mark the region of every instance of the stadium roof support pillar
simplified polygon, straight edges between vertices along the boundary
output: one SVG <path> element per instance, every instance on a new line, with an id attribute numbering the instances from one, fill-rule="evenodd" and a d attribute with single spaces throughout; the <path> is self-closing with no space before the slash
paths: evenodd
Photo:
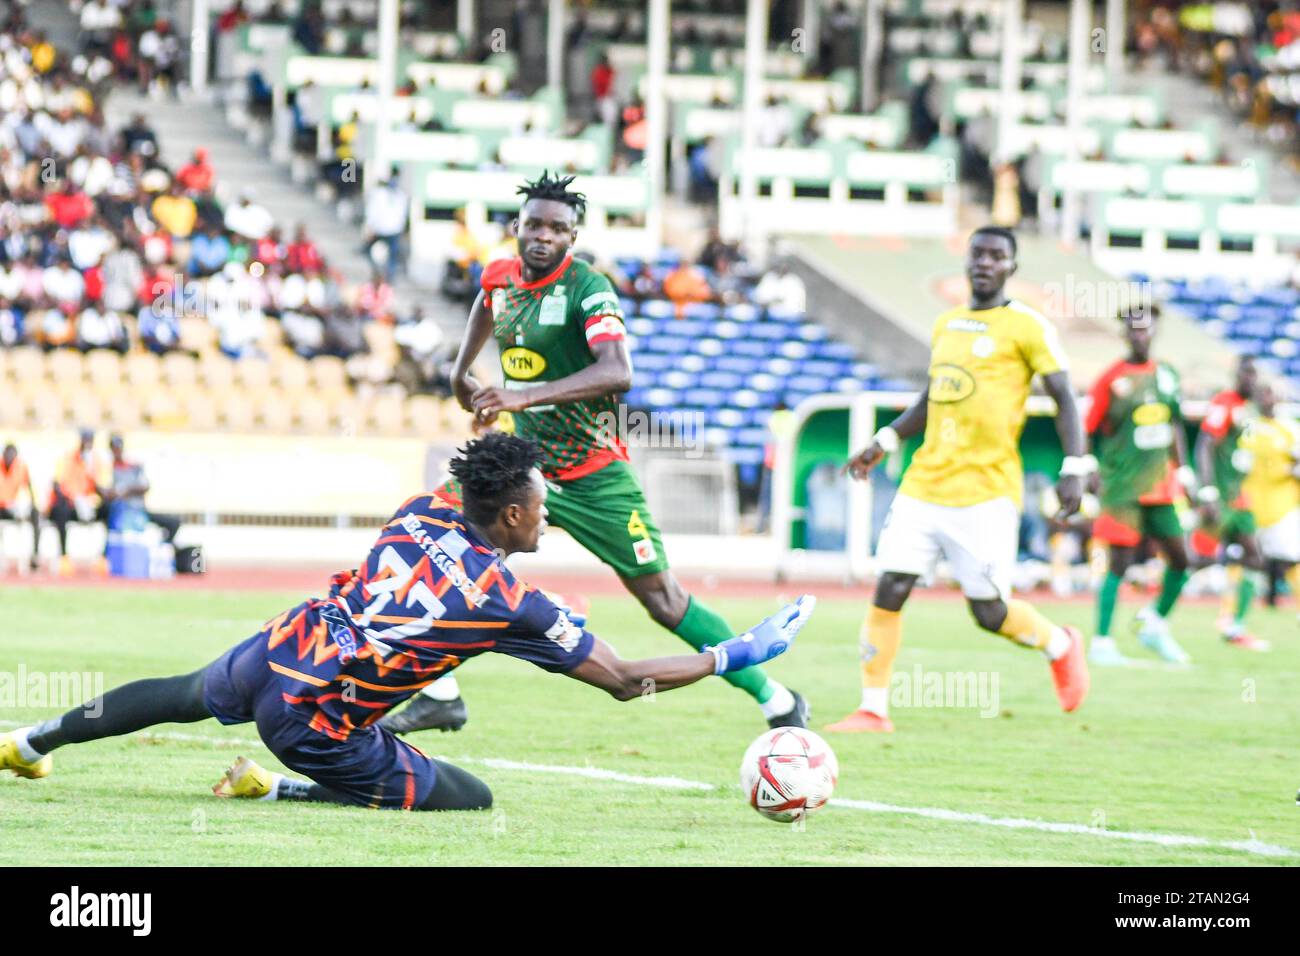
<path id="1" fill-rule="evenodd" d="M 201 94 L 206 91 L 209 68 L 209 0 L 193 0 L 191 15 L 190 42 L 190 85 L 193 91 Z"/>
<path id="2" fill-rule="evenodd" d="M 470 49 L 473 44 L 475 28 L 475 0 L 457 0 L 456 19 L 456 31 L 465 49 Z"/>
<path id="3" fill-rule="evenodd" d="M 884 40 L 884 0 L 865 0 L 862 24 L 860 95 L 860 108 L 863 113 L 871 112 L 876 108 L 879 98 L 878 78 Z"/>
<path id="4" fill-rule="evenodd" d="M 668 69 L 671 0 L 649 0 L 647 27 L 647 65 L 645 102 L 647 139 L 644 166 L 647 178 L 648 196 L 645 227 L 656 245 L 662 245 L 664 236 L 664 212 L 666 172 L 667 126 L 666 76 Z"/>
<path id="5" fill-rule="evenodd" d="M 564 78 L 565 72 L 564 51 L 566 0 L 550 0 L 547 21 L 547 85 L 559 93 L 562 106 L 565 102 Z"/>
<path id="6" fill-rule="evenodd" d="M 757 179 L 754 162 L 749 161 L 757 146 L 757 133 L 762 102 L 765 55 L 767 41 L 768 9 L 767 0 L 748 0 L 746 17 L 742 130 L 741 175 L 740 179 L 743 226 L 743 236 L 751 256 L 761 255 L 756 227 L 755 204 L 757 196 Z"/>
<path id="7" fill-rule="evenodd" d="M 1069 20 L 1068 46 L 1066 136 L 1066 161 L 1074 164 L 1080 159 L 1079 136 L 1082 130 L 1082 104 L 1088 64 L 1089 34 L 1091 23 L 1091 0 L 1071 0 Z M 1061 239 L 1066 248 L 1073 249 L 1078 241 L 1081 194 L 1067 182 L 1062 198 Z"/>
<path id="8" fill-rule="evenodd" d="M 367 165 L 366 176 L 369 185 L 386 179 L 391 169 L 387 156 L 387 144 L 393 119 L 389 107 L 395 96 L 395 89 L 400 0 L 380 0 L 378 11 L 378 49 L 377 53 L 378 71 L 377 91 L 380 104 L 375 121 L 371 160 Z"/>
<path id="9" fill-rule="evenodd" d="M 1119 92 L 1119 86 L 1123 71 L 1126 38 L 1126 19 L 1125 0 L 1106 0 L 1105 25 L 1105 68 L 1109 93 Z"/>
<path id="10" fill-rule="evenodd" d="M 1023 25 L 1023 0 L 1004 0 L 1003 11 L 1003 27 L 1000 69 L 1000 95 L 995 158 L 1000 159 L 1008 157 L 1011 135 L 1019 117 L 1015 105 L 1021 84 L 1023 51 L 1021 36 Z"/>

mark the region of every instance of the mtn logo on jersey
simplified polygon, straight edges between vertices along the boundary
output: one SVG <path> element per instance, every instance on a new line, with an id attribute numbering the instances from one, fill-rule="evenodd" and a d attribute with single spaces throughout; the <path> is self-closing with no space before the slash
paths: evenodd
<path id="1" fill-rule="evenodd" d="M 645 538 L 640 540 L 635 541 L 633 545 L 634 555 L 638 565 L 642 565 L 651 563 L 656 560 L 656 550 L 653 542 L 650 538 Z"/>
<path id="2" fill-rule="evenodd" d="M 971 396 L 976 388 L 975 379 L 968 370 L 953 364 L 935 364 L 931 369 L 929 400 L 941 404 L 949 404 L 963 401 Z"/>
<path id="3" fill-rule="evenodd" d="M 957 318 L 950 320 L 947 324 L 947 328 L 951 330 L 981 333 L 986 332 L 988 328 L 988 324 L 982 321 L 966 318 Z"/>
<path id="4" fill-rule="evenodd" d="M 521 347 L 513 347 L 506 350 L 501 357 L 502 365 L 507 375 L 516 379 L 529 380 L 535 378 L 544 372 L 547 364 L 545 357 L 538 353 L 529 349 Z"/>

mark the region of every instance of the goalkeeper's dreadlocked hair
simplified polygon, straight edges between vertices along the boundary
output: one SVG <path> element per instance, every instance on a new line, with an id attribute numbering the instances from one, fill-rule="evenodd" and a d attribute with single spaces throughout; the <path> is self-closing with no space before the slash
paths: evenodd
<path id="1" fill-rule="evenodd" d="M 503 507 L 513 503 L 522 503 L 530 483 L 530 473 L 543 461 L 540 447 L 530 440 L 502 432 L 489 432 L 480 438 L 469 442 L 458 450 L 459 454 L 449 464 L 450 473 L 462 484 L 462 499 L 466 516 L 477 525 L 491 525 Z"/>
<path id="2" fill-rule="evenodd" d="M 568 188 L 575 180 L 576 176 L 551 177 L 548 170 L 544 170 L 536 181 L 526 182 L 517 188 L 516 192 L 524 196 L 524 202 L 536 199 L 557 201 L 573 207 L 579 219 L 586 213 L 586 196 L 579 192 L 570 192 Z"/>

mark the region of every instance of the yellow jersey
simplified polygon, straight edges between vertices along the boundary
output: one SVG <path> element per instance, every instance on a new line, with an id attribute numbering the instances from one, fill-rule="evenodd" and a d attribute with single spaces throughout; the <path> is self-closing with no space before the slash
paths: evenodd
<path id="1" fill-rule="evenodd" d="M 1001 497 L 1010 497 L 1020 507 L 1024 483 L 1018 443 L 1026 418 L 1025 404 L 1034 374 L 1048 375 L 1068 367 L 1056 330 L 1042 314 L 1015 299 L 1005 305 L 980 311 L 961 306 L 939 315 L 933 328 L 926 430 L 923 441 L 903 477 L 899 492 L 930 503 L 964 508 Z"/>
<path id="2" fill-rule="evenodd" d="M 1265 528 L 1274 525 L 1292 511 L 1300 507 L 1300 480 L 1293 473 L 1300 458 L 1300 425 L 1292 421 L 1261 417 L 1247 422 L 1238 442 L 1236 454 L 1246 454 L 1249 468 L 1242 484 L 1242 492 L 1259 526 Z"/>

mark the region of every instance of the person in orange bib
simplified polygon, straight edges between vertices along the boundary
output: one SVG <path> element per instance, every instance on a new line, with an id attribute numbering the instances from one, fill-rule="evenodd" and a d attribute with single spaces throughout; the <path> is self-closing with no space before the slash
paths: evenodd
<path id="1" fill-rule="evenodd" d="M 52 488 L 46 515 L 58 531 L 60 554 L 59 573 L 65 575 L 72 573 L 72 564 L 67 552 L 67 525 L 73 521 L 85 523 L 107 522 L 103 493 L 96 479 L 101 469 L 93 450 L 94 434 L 89 428 L 80 432 L 78 448 L 61 462 Z"/>
<path id="2" fill-rule="evenodd" d="M 34 506 L 35 498 L 27 465 L 18 455 L 16 446 L 11 443 L 5 446 L 0 461 L 0 520 L 30 521 L 33 535 L 33 543 L 29 566 L 33 571 L 37 568 L 38 560 L 40 527 L 39 513 Z M 24 489 L 26 493 L 26 501 L 19 500 Z"/>

